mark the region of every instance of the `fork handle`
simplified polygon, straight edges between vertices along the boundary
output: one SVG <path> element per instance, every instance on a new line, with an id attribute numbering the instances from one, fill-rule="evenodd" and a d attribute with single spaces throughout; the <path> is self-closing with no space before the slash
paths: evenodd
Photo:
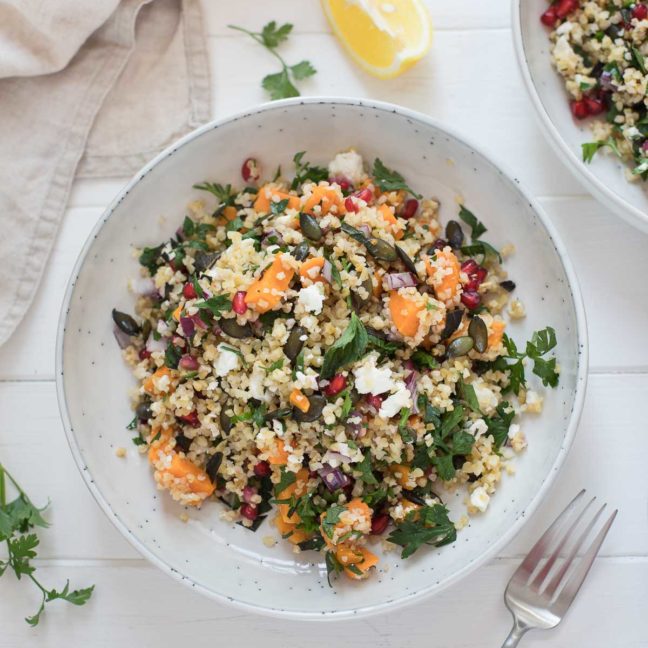
<path id="1" fill-rule="evenodd" d="M 528 631 L 529 627 L 517 621 L 516 619 L 513 627 L 505 641 L 502 646 L 502 648 L 515 648 L 518 644 L 523 636 Z"/>

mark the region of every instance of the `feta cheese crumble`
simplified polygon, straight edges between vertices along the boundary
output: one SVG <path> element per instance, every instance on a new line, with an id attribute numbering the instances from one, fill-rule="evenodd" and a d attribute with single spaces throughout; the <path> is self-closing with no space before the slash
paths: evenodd
<path id="1" fill-rule="evenodd" d="M 232 371 L 238 369 L 240 362 L 238 355 L 227 348 L 227 346 L 221 343 L 217 348 L 219 353 L 213 364 L 215 375 L 222 378 Z"/>
<path id="2" fill-rule="evenodd" d="M 318 314 L 322 311 L 324 300 L 324 290 L 322 284 L 318 282 L 300 290 L 298 297 L 298 303 L 302 305 L 306 311 Z"/>
<path id="3" fill-rule="evenodd" d="M 369 394 L 376 395 L 384 393 L 393 389 L 395 385 L 391 377 L 391 370 L 387 367 L 377 367 L 376 364 L 377 355 L 372 353 L 361 366 L 355 368 L 353 371 L 355 378 L 355 387 L 360 394 Z"/>
<path id="4" fill-rule="evenodd" d="M 470 504 L 481 512 L 485 512 L 489 505 L 490 497 L 483 486 L 479 486 L 471 493 L 470 500 Z"/>

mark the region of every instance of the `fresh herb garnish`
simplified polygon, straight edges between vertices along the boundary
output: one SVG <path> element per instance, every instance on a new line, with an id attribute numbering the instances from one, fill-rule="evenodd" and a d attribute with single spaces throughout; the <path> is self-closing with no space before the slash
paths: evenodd
<path id="1" fill-rule="evenodd" d="M 302 161 L 306 151 L 302 151 L 295 154 L 293 158 L 293 161 L 295 165 L 295 176 L 291 184 L 291 189 L 294 190 L 306 182 L 310 182 L 317 183 L 328 178 L 328 169 L 321 167 L 312 165 L 308 162 Z"/>
<path id="2" fill-rule="evenodd" d="M 203 182 L 205 183 L 193 185 L 193 188 L 211 193 L 219 200 L 219 206 L 228 206 L 233 204 L 235 195 L 230 184 L 222 185 L 217 183 Z"/>
<path id="3" fill-rule="evenodd" d="M 182 354 L 181 350 L 177 347 L 170 341 L 167 345 L 165 352 L 165 364 L 168 368 L 173 369 L 177 369 Z"/>
<path id="4" fill-rule="evenodd" d="M 438 547 L 454 542 L 456 538 L 456 530 L 453 523 L 449 519 L 447 509 L 441 504 L 435 504 L 431 506 L 424 506 L 409 512 L 404 521 L 398 524 L 388 537 L 388 541 L 403 547 L 401 555 L 403 559 L 407 558 L 417 551 L 423 544 L 432 544 Z"/>
<path id="5" fill-rule="evenodd" d="M 283 358 L 280 359 L 275 361 L 266 367 L 263 367 L 267 375 L 278 369 L 282 369 L 284 362 Z"/>
<path id="6" fill-rule="evenodd" d="M 360 479 L 367 484 L 378 484 L 377 478 L 373 475 L 372 468 L 370 452 L 371 451 L 367 451 L 363 458 L 361 462 L 355 465 L 355 469 L 361 473 Z"/>
<path id="7" fill-rule="evenodd" d="M 622 159 L 622 155 L 619 150 L 616 142 L 612 136 L 611 136 L 604 140 L 582 144 L 582 155 L 584 163 L 591 163 L 595 154 L 602 148 L 607 147 L 618 157 Z"/>
<path id="8" fill-rule="evenodd" d="M 339 520 L 342 513 L 346 511 L 346 507 L 338 504 L 333 504 L 328 509 L 322 521 L 322 527 L 323 531 L 329 538 L 333 538 L 334 528 Z"/>
<path id="9" fill-rule="evenodd" d="M 142 251 L 139 257 L 139 263 L 146 268 L 151 276 L 155 275 L 159 264 L 158 263 L 164 244 L 162 244 L 154 248 L 145 247 Z"/>
<path id="10" fill-rule="evenodd" d="M 253 32 L 239 26 L 228 25 L 229 28 L 242 32 L 248 35 L 265 48 L 281 63 L 282 68 L 280 72 L 265 76 L 262 81 L 262 87 L 269 93 L 272 100 L 298 96 L 301 95 L 291 80 L 291 76 L 297 81 L 307 78 L 315 74 L 316 70 L 308 60 L 304 60 L 292 66 L 287 65 L 283 58 L 277 53 L 276 48 L 282 43 L 286 41 L 293 28 L 292 24 L 288 23 L 278 26 L 274 20 L 264 26 L 261 32 Z"/>
<path id="11" fill-rule="evenodd" d="M 327 551 L 325 555 L 325 562 L 327 570 L 327 580 L 330 587 L 332 587 L 331 580 L 331 576 L 343 572 L 343 567 L 336 557 L 332 551 Z"/>
<path id="12" fill-rule="evenodd" d="M 645 63 L 645 59 L 643 55 L 638 48 L 634 46 L 630 46 L 630 49 L 633 61 L 635 65 L 644 75 L 647 71 Z"/>
<path id="13" fill-rule="evenodd" d="M 194 303 L 194 306 L 200 310 L 198 311 L 207 311 L 218 318 L 222 312 L 231 310 L 231 301 L 228 295 L 218 295 L 210 297 L 209 299 Z"/>
<path id="14" fill-rule="evenodd" d="M 411 359 L 418 369 L 422 369 L 420 368 L 434 369 L 439 367 L 438 361 L 430 354 L 422 350 L 418 349 L 412 354 Z"/>
<path id="15" fill-rule="evenodd" d="M 275 497 L 279 497 L 284 490 L 289 486 L 296 482 L 296 474 L 283 468 L 282 467 L 280 476 L 280 480 L 274 487 Z"/>
<path id="16" fill-rule="evenodd" d="M 372 174 L 377 185 L 383 191 L 393 191 L 404 190 L 410 193 L 416 198 L 420 200 L 422 196 L 411 189 L 406 183 L 402 175 L 396 171 L 388 169 L 379 158 L 375 158 Z"/>
<path id="17" fill-rule="evenodd" d="M 46 588 L 35 576 L 36 567 L 31 562 L 36 556 L 36 550 L 39 544 L 39 539 L 36 533 L 29 532 L 36 527 L 45 528 L 49 526 L 42 514 L 47 505 L 41 509 L 37 508 L 9 472 L 0 463 L 0 542 L 6 543 L 6 557 L 0 560 L 0 577 L 10 568 L 19 581 L 24 575 L 40 590 L 42 597 L 40 607 L 35 614 L 24 620 L 33 627 L 38 624 L 46 604 L 57 599 L 61 599 L 78 606 L 84 605 L 90 599 L 95 585 L 84 589 L 70 590 L 69 580 L 60 591 Z M 7 480 L 11 483 L 18 493 L 17 497 L 7 503 Z"/>
<path id="18" fill-rule="evenodd" d="M 515 412 L 508 402 L 504 401 L 497 406 L 496 410 L 497 414 L 492 417 L 483 417 L 488 429 L 488 433 L 493 436 L 496 450 L 499 450 L 506 440 L 508 435 L 509 429 L 515 416 Z"/>
<path id="19" fill-rule="evenodd" d="M 501 263 L 502 259 L 499 251 L 490 244 L 478 238 L 488 231 L 482 222 L 469 210 L 463 205 L 460 206 L 459 218 L 471 227 L 471 244 L 461 247 L 461 252 L 468 256 L 475 256 L 480 253 L 484 258 L 489 255 L 496 256 Z"/>
<path id="20" fill-rule="evenodd" d="M 325 353 L 320 374 L 321 379 L 330 379 L 336 372 L 340 368 L 357 360 L 362 357 L 366 348 L 368 341 L 368 334 L 362 322 L 355 313 L 352 313 L 350 322 L 346 329 L 340 337 Z"/>
<path id="21" fill-rule="evenodd" d="M 393 357 L 398 349 L 403 347 L 402 345 L 396 342 L 385 340 L 369 333 L 368 335 L 367 348 L 378 351 L 381 357 Z"/>
<path id="22" fill-rule="evenodd" d="M 475 413 L 481 414 L 480 406 L 473 385 L 465 383 L 461 378 L 458 383 L 458 392 L 463 402 Z"/>
<path id="23" fill-rule="evenodd" d="M 218 350 L 227 352 L 232 353 L 236 355 L 240 358 L 242 363 L 244 367 L 247 367 L 248 365 L 243 354 L 239 349 L 235 348 L 223 343 L 218 345 Z"/>
<path id="24" fill-rule="evenodd" d="M 460 207 L 459 217 L 471 228 L 471 236 L 472 240 L 479 239 L 479 237 L 487 231 L 487 229 L 481 221 L 479 221 L 475 215 L 462 204 Z"/>

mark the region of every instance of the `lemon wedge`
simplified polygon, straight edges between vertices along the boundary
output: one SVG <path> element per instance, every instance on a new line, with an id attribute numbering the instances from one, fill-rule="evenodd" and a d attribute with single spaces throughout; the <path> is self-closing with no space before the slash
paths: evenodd
<path id="1" fill-rule="evenodd" d="M 432 27 L 428 11 L 421 0 L 322 0 L 323 8 L 335 34 L 358 65 L 370 74 L 380 78 L 392 78 L 402 73 L 423 57 L 430 47 L 432 38 Z"/>

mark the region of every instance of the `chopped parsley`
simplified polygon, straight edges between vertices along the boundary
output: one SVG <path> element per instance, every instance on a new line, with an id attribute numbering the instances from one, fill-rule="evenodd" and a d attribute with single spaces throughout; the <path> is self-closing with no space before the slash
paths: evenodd
<path id="1" fill-rule="evenodd" d="M 374 179 L 379 188 L 383 191 L 395 191 L 404 190 L 408 192 L 416 198 L 420 200 L 422 196 L 411 189 L 406 183 L 402 175 L 396 171 L 388 169 L 378 157 L 374 162 L 372 173 Z"/>
<path id="2" fill-rule="evenodd" d="M 436 504 L 431 506 L 424 506 L 409 512 L 404 521 L 398 524 L 388 537 L 388 541 L 398 545 L 402 547 L 401 557 L 405 559 L 412 555 L 424 544 L 431 544 L 438 547 L 456 541 L 456 530 L 454 524 L 450 521 L 446 507 L 441 504 Z"/>

